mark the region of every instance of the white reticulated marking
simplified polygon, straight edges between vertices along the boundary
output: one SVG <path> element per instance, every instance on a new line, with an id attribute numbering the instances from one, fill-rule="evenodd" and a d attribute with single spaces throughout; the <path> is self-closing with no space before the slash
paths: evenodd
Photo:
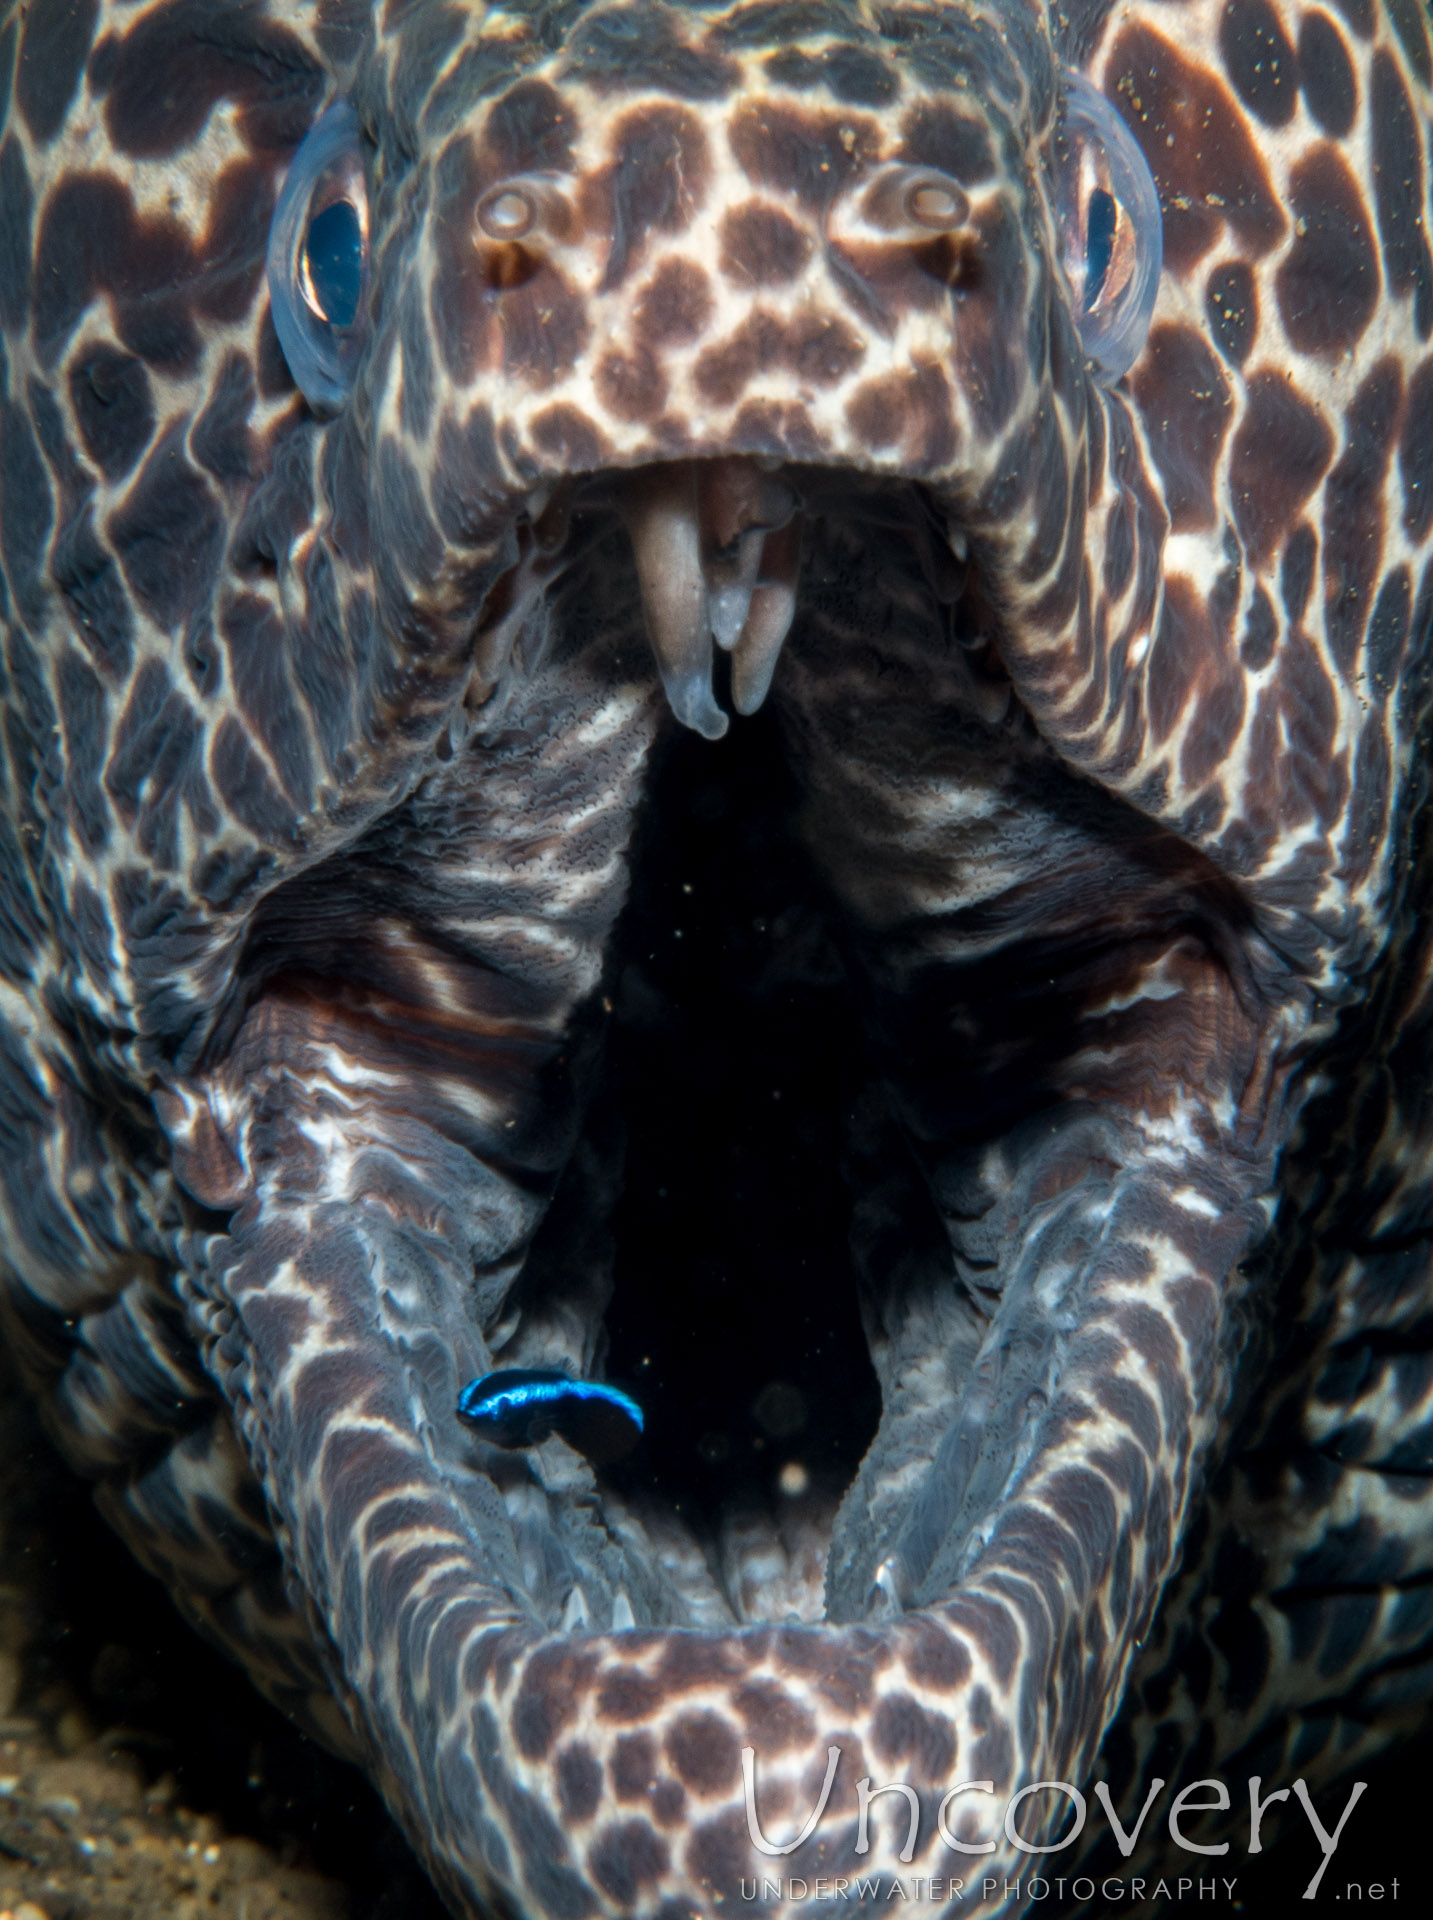
<path id="1" fill-rule="evenodd" d="M 1215 1220 L 1221 1217 L 1221 1210 L 1205 1195 L 1189 1186 L 1172 1191 L 1169 1196 L 1173 1203 L 1181 1207 L 1184 1211 Z"/>
<path id="2" fill-rule="evenodd" d="M 1126 989 L 1118 989 L 1103 1001 L 1090 1006 L 1087 1018 L 1098 1018 L 1147 1001 L 1161 1001 L 1176 998 L 1186 991 L 1186 982 L 1168 977 L 1168 970 L 1173 956 L 1165 954 L 1139 974 L 1136 984 Z"/>
<path id="3" fill-rule="evenodd" d="M 317 1047 L 317 1059 L 323 1075 L 337 1087 L 401 1087 L 403 1080 L 401 1073 L 385 1073 L 379 1068 L 372 1068 L 330 1042 Z"/>

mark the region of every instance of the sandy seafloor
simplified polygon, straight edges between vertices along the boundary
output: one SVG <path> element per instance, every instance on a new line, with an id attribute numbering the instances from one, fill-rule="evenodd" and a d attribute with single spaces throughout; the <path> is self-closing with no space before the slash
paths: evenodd
<path id="1" fill-rule="evenodd" d="M 0 1377 L 0 1915 L 19 1920 L 396 1920 L 441 1920 L 443 1909 L 380 1802 L 357 1773 L 318 1750 L 266 1704 L 238 1672 L 190 1633 L 159 1586 L 138 1568 L 95 1513 L 87 1490 L 64 1471 L 7 1376 Z"/>

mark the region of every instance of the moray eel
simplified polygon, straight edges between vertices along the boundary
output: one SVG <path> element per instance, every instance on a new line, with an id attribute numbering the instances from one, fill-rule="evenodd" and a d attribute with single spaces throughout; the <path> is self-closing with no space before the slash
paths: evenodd
<path id="1" fill-rule="evenodd" d="M 915 1872 L 1022 1868 L 998 1807 L 1035 1782 L 1105 1782 L 1128 1824 L 1156 1777 L 1331 1781 L 1406 1726 L 1429 1689 L 1433 1566 L 1427 726 L 1433 562 L 1429 24 L 1417 0 L 732 0 L 383 0 L 35 0 L 0 15 L 0 561 L 0 1233 L 5 1333 L 61 1447 L 132 1550 L 276 1701 L 369 1770 L 457 1913 L 710 1916 L 761 1873 L 864 1877 L 850 1910 L 883 1904 L 920 1814 Z M 593 1465 L 561 1440 L 493 1448 L 455 1417 L 462 1383 L 499 1369 L 606 1378 L 621 1137 L 602 1049 L 623 1016 L 623 908 L 649 845 L 698 828 L 661 768 L 735 779 L 760 740 L 788 786 L 792 883 L 818 904 L 862 1037 L 832 1044 L 862 1084 L 843 1108 L 851 1254 L 807 1296 L 858 1308 L 881 1409 L 845 1472 L 742 1510 Z M 759 1348 L 786 1289 L 766 1282 L 738 1308 Z M 1023 1800 L 1026 1843 L 1057 1833 L 1067 1795 Z"/>

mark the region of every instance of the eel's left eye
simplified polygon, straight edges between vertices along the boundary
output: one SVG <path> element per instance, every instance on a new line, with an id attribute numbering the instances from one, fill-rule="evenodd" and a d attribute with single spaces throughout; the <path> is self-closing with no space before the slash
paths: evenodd
<path id="1" fill-rule="evenodd" d="M 350 390 L 365 337 L 368 284 L 368 205 L 354 109 L 340 102 L 321 115 L 297 151 L 281 191 L 270 228 L 267 258 L 268 283 L 275 326 L 290 372 L 314 410 L 329 415 L 340 410 Z"/>
<path id="2" fill-rule="evenodd" d="M 1062 261 L 1076 323 L 1085 351 L 1106 381 L 1116 380 L 1135 362 L 1147 336 L 1162 267 L 1162 218 L 1156 188 L 1148 165 L 1128 128 L 1099 91 L 1079 74 L 1064 75 L 1064 108 L 1054 150 L 1055 205 Z"/>

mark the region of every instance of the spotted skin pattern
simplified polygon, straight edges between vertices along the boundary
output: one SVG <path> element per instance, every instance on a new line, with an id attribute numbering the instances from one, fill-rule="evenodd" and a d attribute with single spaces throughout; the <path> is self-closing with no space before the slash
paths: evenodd
<path id="1" fill-rule="evenodd" d="M 1332 1778 L 1400 1730 L 1428 1692 L 1433 1531 L 1429 847 L 1421 757 L 1433 608 L 1433 398 L 1429 20 L 1417 0 L 1036 6 L 1032 0 L 740 0 L 740 4 L 33 0 L 0 28 L 0 615 L 0 1232 L 5 1330 L 61 1445 L 132 1549 L 275 1700 L 371 1772 L 459 1913 L 709 1915 L 756 1871 L 869 1878 L 883 1903 L 907 1833 L 904 1795 L 878 1800 L 859 1854 L 855 1783 L 909 1782 L 923 1813 L 913 1872 L 952 1872 L 934 1813 L 956 1781 L 1084 1780 L 1098 1764 L 1123 1809 L 1155 1774 Z M 452 1416 L 462 1382 L 501 1366 L 599 1372 L 610 1280 L 596 1234 L 555 1256 L 541 1229 L 551 1200 L 603 1182 L 581 1120 L 600 1055 L 604 979 L 650 758 L 671 729 L 621 516 L 653 484 L 740 514 L 766 483 L 799 495 L 800 610 L 772 685 L 811 860 L 843 925 L 880 1082 L 856 1128 L 854 1262 L 884 1417 L 840 1508 L 812 1506 L 813 1580 L 770 1527 L 727 1578 L 675 1515 L 622 1500 L 558 1440 L 511 1456 L 470 1439 Z M 1125 118 L 1160 188 L 1166 269 L 1145 351 L 1112 388 L 1086 367 L 1062 280 L 1045 163 L 1065 66 L 1084 70 Z M 295 393 L 270 320 L 263 251 L 277 188 L 304 132 L 332 99 L 355 101 L 370 195 L 373 294 L 354 392 L 330 421 Z M 965 223 L 934 240 L 882 222 L 871 184 L 889 167 L 933 169 L 961 186 Z M 840 1771 L 813 1836 L 779 1862 L 752 1851 L 741 1776 L 750 1748 L 761 1828 L 784 1843 L 816 1804 L 832 1746 Z M 515 180 L 538 196 L 540 229 L 518 245 L 483 237 L 474 209 Z M 966 1841 L 984 1836 L 983 1801 L 965 1796 L 948 1817 Z M 907 1231 L 915 1191 L 942 1231 L 924 1252 Z M 1032 1840 L 1061 1816 L 1059 1797 L 1027 1809 Z M 1020 1870 L 1004 1840 L 981 1870 Z"/>

